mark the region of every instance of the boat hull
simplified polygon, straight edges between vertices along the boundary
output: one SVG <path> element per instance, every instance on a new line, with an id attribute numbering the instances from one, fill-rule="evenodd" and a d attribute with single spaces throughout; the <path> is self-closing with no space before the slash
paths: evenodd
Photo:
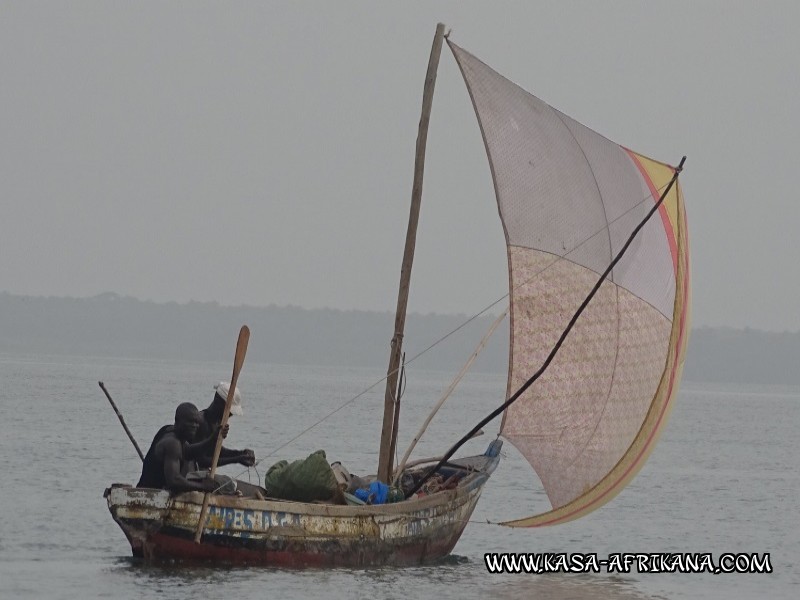
<path id="1" fill-rule="evenodd" d="M 448 555 L 456 544 L 478 501 L 483 487 L 499 460 L 498 448 L 491 446 L 486 455 L 462 460 L 482 462 L 480 471 L 470 473 L 457 488 L 400 503 L 372 506 L 347 506 L 249 499 L 226 496 L 212 496 L 201 542 L 194 543 L 194 533 L 200 516 L 203 494 L 192 492 L 172 497 L 164 490 L 140 489 L 118 484 L 109 488 L 107 495 L 109 509 L 131 544 L 134 555 L 150 560 L 207 561 L 224 564 L 245 564 L 296 567 L 361 567 L 387 565 L 414 565 L 438 560 Z"/>

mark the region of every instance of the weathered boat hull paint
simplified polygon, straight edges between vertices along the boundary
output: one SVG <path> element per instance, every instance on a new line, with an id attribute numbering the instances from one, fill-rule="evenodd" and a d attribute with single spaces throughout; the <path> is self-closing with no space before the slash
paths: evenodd
<path id="1" fill-rule="evenodd" d="M 502 443 L 498 440 L 491 445 L 485 455 L 455 461 L 476 466 L 481 469 L 464 477 L 458 488 L 401 503 L 373 506 L 346 506 L 246 499 L 229 496 L 212 496 L 201 543 L 193 543 L 194 533 L 199 519 L 203 494 L 192 492 L 173 497 L 163 490 L 139 489 L 124 485 L 113 485 L 107 492 L 109 510 L 131 544 L 133 554 L 151 560 L 193 560 L 235 564 L 251 564 L 302 567 L 413 565 L 437 560 L 449 554 L 457 542 L 479 499 L 483 487 L 499 460 L 499 450 Z"/>

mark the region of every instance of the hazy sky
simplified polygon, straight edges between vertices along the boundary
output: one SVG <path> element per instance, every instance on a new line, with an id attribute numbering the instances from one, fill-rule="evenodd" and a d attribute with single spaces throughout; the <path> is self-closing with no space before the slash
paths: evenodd
<path id="1" fill-rule="evenodd" d="M 683 179 L 693 254 L 693 324 L 800 330 L 800 263 L 797 258 L 800 210 L 796 187 L 800 133 L 800 2 L 664 2 L 88 2 L 0 2 L 0 290 L 19 294 L 89 296 L 106 291 L 159 301 L 215 300 L 221 303 L 394 310 L 410 195 L 414 149 L 427 56 L 437 20 L 451 27 L 453 40 L 529 91 L 615 141 L 668 163 L 689 156 Z M 444 48 L 434 102 L 423 203 L 410 305 L 419 312 L 474 313 L 507 292 L 505 249 L 485 153 L 469 99 L 450 51 Z"/>

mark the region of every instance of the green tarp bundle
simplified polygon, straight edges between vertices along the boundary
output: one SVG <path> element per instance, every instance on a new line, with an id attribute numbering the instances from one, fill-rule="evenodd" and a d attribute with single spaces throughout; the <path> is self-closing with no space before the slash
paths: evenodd
<path id="1" fill-rule="evenodd" d="M 270 467 L 265 477 L 265 487 L 269 496 L 275 498 L 305 502 L 311 502 L 317 500 L 330 500 L 338 490 L 336 478 L 323 450 L 318 450 L 310 455 L 305 459 L 297 460 L 291 463 L 285 460 L 281 460 Z"/>

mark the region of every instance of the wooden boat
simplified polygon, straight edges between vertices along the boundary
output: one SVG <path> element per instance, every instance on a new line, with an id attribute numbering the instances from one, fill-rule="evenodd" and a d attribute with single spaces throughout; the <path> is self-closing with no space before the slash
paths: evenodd
<path id="1" fill-rule="evenodd" d="M 459 440 L 432 466 L 406 468 L 411 447 L 395 468 L 402 342 L 421 194 L 426 137 L 444 26 L 438 25 L 427 72 L 419 130 L 411 207 L 387 377 L 377 480 L 388 483 L 405 473 L 417 473 L 419 480 L 400 503 L 371 506 L 347 506 L 258 499 L 268 491 L 251 489 L 241 498 L 195 493 L 177 495 L 116 484 L 107 490 L 108 507 L 129 540 L 134 554 L 150 559 L 203 559 L 218 562 L 289 565 L 350 566 L 418 564 L 446 556 L 456 544 L 498 460 L 502 441 L 494 440 L 484 455 L 451 460 L 461 445 L 497 416 L 503 416 L 500 434 L 513 443 L 536 471 L 553 509 L 503 525 L 533 527 L 565 522 L 597 509 L 616 495 L 641 468 L 663 428 L 678 387 L 689 330 L 689 270 L 686 219 L 678 177 L 684 162 L 673 168 L 615 144 L 523 90 L 447 39 L 472 99 L 488 155 L 508 251 L 510 338 L 507 400 Z M 420 497 L 413 494 L 434 473 L 459 476 L 456 487 Z M 245 352 L 237 346 L 232 390 Z"/>
<path id="2" fill-rule="evenodd" d="M 453 461 L 463 468 L 463 476 L 457 488 L 399 503 L 365 506 L 315 504 L 219 495 L 212 496 L 202 542 L 194 543 L 194 537 L 204 496 L 196 491 L 173 496 L 164 490 L 140 489 L 125 485 L 114 485 L 106 491 L 109 510 L 129 540 L 134 555 L 150 559 L 206 560 L 221 563 L 272 565 L 293 567 L 411 565 L 438 559 L 449 554 L 458 540 L 477 503 L 484 485 L 500 460 L 501 441 L 495 440 L 484 454 Z M 447 467 L 441 471 L 447 477 L 459 474 L 459 469 Z M 247 485 L 239 481 L 239 488 L 247 490 Z"/>

